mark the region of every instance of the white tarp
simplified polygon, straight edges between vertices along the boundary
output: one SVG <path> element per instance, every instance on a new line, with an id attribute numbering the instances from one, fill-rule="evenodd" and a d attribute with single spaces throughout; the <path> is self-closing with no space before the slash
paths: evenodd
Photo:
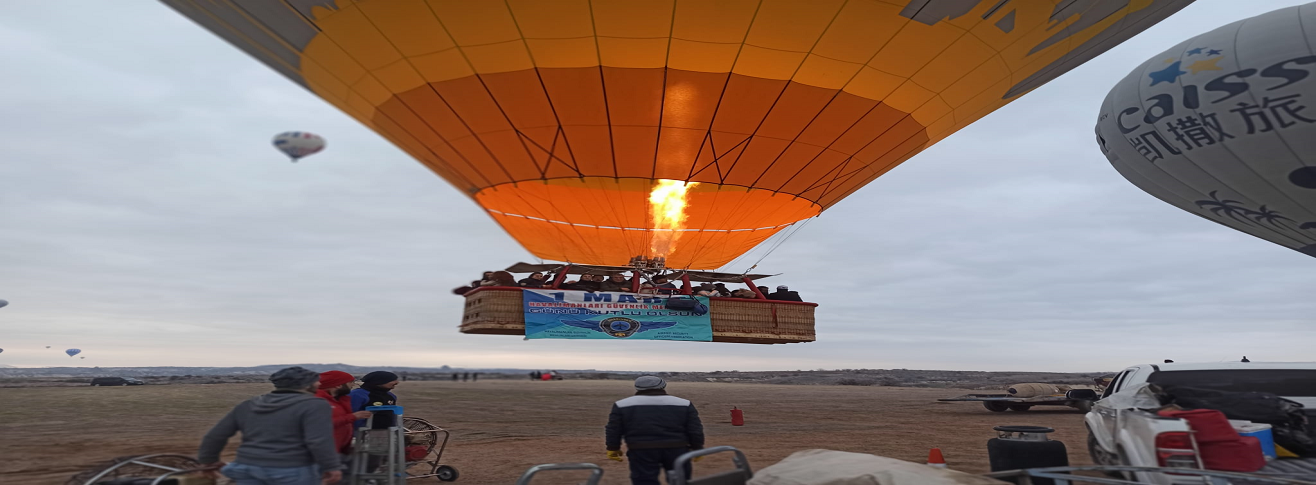
<path id="1" fill-rule="evenodd" d="M 1006 482 L 975 475 L 874 455 L 816 449 L 797 452 L 777 463 L 755 473 L 749 485 L 977 485 L 1000 485 Z"/>

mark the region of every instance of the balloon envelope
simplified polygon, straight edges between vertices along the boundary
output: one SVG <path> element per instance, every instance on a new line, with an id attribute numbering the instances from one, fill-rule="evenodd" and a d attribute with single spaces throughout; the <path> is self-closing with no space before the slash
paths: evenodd
<path id="1" fill-rule="evenodd" d="M 82 352 L 80 349 L 72 348 L 74 349 L 68 349 L 64 352 L 71 357 L 76 355 Z"/>
<path id="2" fill-rule="evenodd" d="M 1316 3 L 1269 12 L 1204 33 L 1149 59 L 1114 87 L 1103 103 L 1096 129 L 1100 147 L 1116 170 L 1141 189 L 1170 204 L 1201 217 L 1316 257 L 1316 75 L 1316 57 L 1305 39 L 1316 36 L 1316 31 L 1304 27 L 1316 24 Z"/>
<path id="3" fill-rule="evenodd" d="M 0 300 L 0 308 L 2 308 L 8 305 L 8 301 L 1 299 Z"/>
<path id="4" fill-rule="evenodd" d="M 291 158 L 295 161 L 303 157 L 316 153 L 324 149 L 325 143 L 322 137 L 311 133 L 303 132 L 285 132 L 277 135 L 273 138 L 272 143 L 276 148 Z"/>
<path id="5" fill-rule="evenodd" d="M 469 196 L 530 252 L 543 259 L 624 266 L 632 256 L 647 254 L 655 237 L 676 232 L 651 223 L 648 195 L 663 180 L 698 182 L 689 192 L 680 244 L 666 258 L 668 267 L 719 268 L 790 224 L 816 215 L 935 142 L 1143 30 L 1191 2 L 1186 0 L 1002 2 L 998 0 L 814 1 L 683 0 L 677 1 L 585 0 L 476 2 L 306 0 L 281 8 L 249 9 L 231 1 L 163 0 L 167 4 L 381 134 Z"/>

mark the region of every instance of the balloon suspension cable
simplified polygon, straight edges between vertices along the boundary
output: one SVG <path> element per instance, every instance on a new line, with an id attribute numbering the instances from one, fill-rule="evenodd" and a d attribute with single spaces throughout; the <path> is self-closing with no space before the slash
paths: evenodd
<path id="1" fill-rule="evenodd" d="M 742 276 L 747 274 L 754 269 L 765 259 L 783 245 L 783 244 L 797 233 L 810 222 L 818 216 L 814 216 L 800 223 L 791 224 L 793 227 L 787 232 L 785 236 L 779 239 L 757 260 L 742 274 Z"/>

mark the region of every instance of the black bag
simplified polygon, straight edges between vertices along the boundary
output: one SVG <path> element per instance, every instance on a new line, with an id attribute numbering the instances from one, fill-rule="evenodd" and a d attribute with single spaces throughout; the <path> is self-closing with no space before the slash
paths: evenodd
<path id="1" fill-rule="evenodd" d="M 708 313 L 708 308 L 696 299 L 690 296 L 674 296 L 667 299 L 665 305 L 667 309 L 679 311 L 689 311 L 698 315 L 702 315 Z"/>
<path id="2" fill-rule="evenodd" d="M 1168 402 L 1190 409 L 1212 409 L 1221 411 L 1230 419 L 1271 424 L 1275 443 L 1302 457 L 1316 456 L 1316 442 L 1309 433 L 1308 421 L 1301 404 L 1270 393 L 1258 392 L 1230 392 L 1207 389 L 1174 386 L 1165 388 L 1164 393 Z"/>

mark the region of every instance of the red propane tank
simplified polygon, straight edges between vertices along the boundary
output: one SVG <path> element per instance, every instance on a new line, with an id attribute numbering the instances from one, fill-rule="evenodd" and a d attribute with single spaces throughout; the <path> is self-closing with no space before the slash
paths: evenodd
<path id="1" fill-rule="evenodd" d="M 733 426 L 744 426 L 744 420 L 743 411 L 737 408 L 733 407 L 731 411 L 731 422 Z"/>

